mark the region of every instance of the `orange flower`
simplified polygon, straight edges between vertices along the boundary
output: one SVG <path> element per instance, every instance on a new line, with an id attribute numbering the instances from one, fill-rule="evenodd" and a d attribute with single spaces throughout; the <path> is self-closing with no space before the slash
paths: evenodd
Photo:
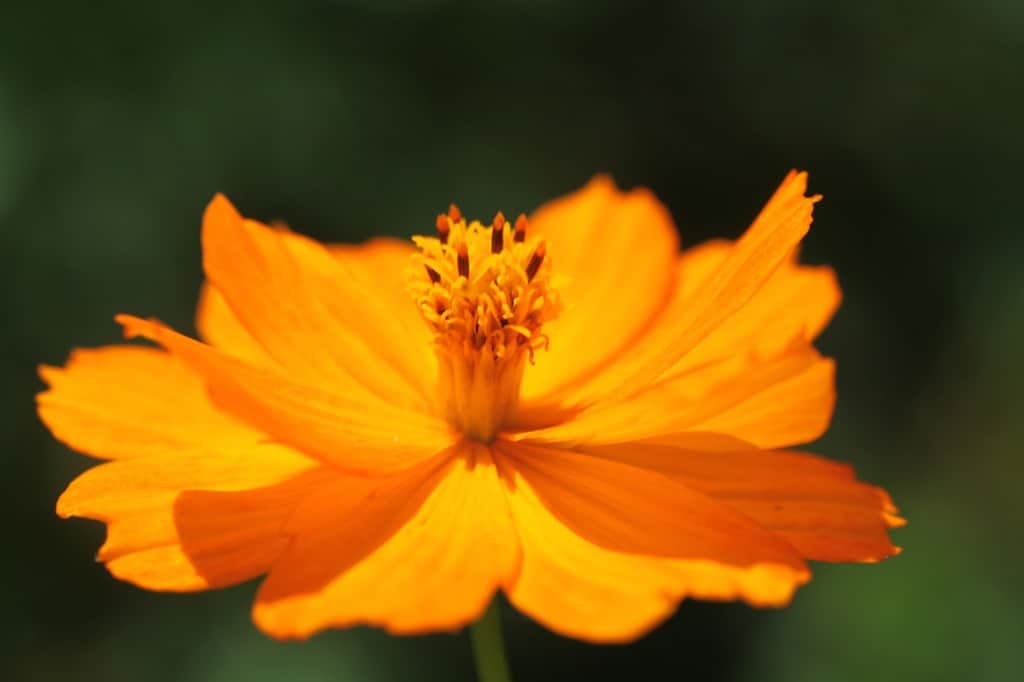
<path id="1" fill-rule="evenodd" d="M 189 591 L 224 587 L 266 574 L 253 608 L 256 625 L 275 638 L 306 637 L 324 628 L 368 624 L 401 634 L 456 629 L 478 618 L 499 589 L 519 609 L 556 632 L 596 642 L 631 641 L 667 617 L 685 596 L 779 607 L 811 576 L 805 561 L 865 562 L 895 554 L 887 530 L 902 523 L 884 491 L 856 481 L 850 467 L 786 448 L 820 437 L 832 417 L 834 364 L 810 345 L 840 302 L 832 270 L 798 265 L 794 249 L 808 230 L 816 197 L 805 197 L 806 174 L 791 173 L 741 240 L 711 242 L 681 253 L 668 211 L 646 190 L 621 192 L 604 176 L 514 222 L 468 223 L 454 206 L 437 220 L 436 236 L 414 238 L 416 248 L 390 239 L 333 248 L 244 218 L 220 195 L 206 210 L 202 235 L 206 276 L 197 322 L 203 344 L 155 322 L 120 315 L 127 336 L 148 338 L 162 347 L 116 346 L 74 352 L 66 367 L 40 370 L 50 388 L 38 398 L 40 416 L 59 440 L 106 462 L 78 476 L 57 502 L 58 514 L 103 520 L 109 532 L 99 556 L 114 576 L 152 590 Z"/>

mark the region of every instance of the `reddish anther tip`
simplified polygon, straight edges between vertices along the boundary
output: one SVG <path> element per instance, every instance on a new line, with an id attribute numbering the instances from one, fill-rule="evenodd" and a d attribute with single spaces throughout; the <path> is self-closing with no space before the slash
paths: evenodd
<path id="1" fill-rule="evenodd" d="M 448 216 L 453 223 L 461 222 L 462 218 L 462 214 L 459 208 L 455 203 L 451 203 L 448 210 Z"/>
<path id="2" fill-rule="evenodd" d="M 444 214 L 438 214 L 436 221 L 436 227 L 441 243 L 443 244 L 447 243 L 448 236 L 450 232 L 450 225 L 448 216 Z"/>
<path id="3" fill-rule="evenodd" d="M 503 250 L 505 217 L 500 211 L 496 215 L 492 223 L 491 253 L 498 254 Z"/>
<path id="4" fill-rule="evenodd" d="M 527 279 L 531 281 L 537 273 L 546 255 L 546 244 L 542 241 L 535 250 L 526 268 Z"/>
<path id="5" fill-rule="evenodd" d="M 468 247 L 466 243 L 462 241 L 457 248 L 457 262 L 458 272 L 460 276 L 468 278 L 469 276 L 469 262 Z"/>
<path id="6" fill-rule="evenodd" d="M 516 220 L 514 232 L 514 241 L 519 242 L 525 241 L 527 225 L 527 219 L 525 214 L 520 214 Z"/>

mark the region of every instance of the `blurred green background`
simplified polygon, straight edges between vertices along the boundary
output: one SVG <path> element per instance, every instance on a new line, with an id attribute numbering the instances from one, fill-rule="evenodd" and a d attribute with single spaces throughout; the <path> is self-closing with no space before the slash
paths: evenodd
<path id="1" fill-rule="evenodd" d="M 433 215 L 454 199 L 471 215 L 526 211 L 608 170 L 624 185 L 647 184 L 669 205 L 687 244 L 741 232 L 790 166 L 810 169 L 812 189 L 825 195 L 803 253 L 808 261 L 835 264 L 846 292 L 845 306 L 819 345 L 839 360 L 839 403 L 832 430 L 816 450 L 855 463 L 863 477 L 889 487 L 911 522 L 895 535 L 905 554 L 877 566 L 817 566 L 817 578 L 782 612 L 689 602 L 664 626 L 632 646 L 598 648 L 559 638 L 506 609 L 511 664 L 519 680 L 1016 680 L 1023 646 L 1021 446 L 1024 441 L 1024 243 L 1018 205 L 1024 155 L 1024 4 L 1008 0 L 827 3 L 811 0 L 717 3 L 502 0 L 485 3 L 363 0 L 274 3 L 7 3 L 0 28 L 0 298 L 3 309 L 0 510 L 7 529 L 0 572 L 0 678 L 19 680 L 472 680 L 472 664 L 466 635 L 392 639 L 370 630 L 326 633 L 306 643 L 279 644 L 258 635 L 247 615 L 255 585 L 188 597 L 150 594 L 112 580 L 91 558 L 103 538 L 99 523 L 58 521 L 52 504 L 68 481 L 91 463 L 52 441 L 33 414 L 37 362 L 62 363 L 70 348 L 118 341 L 112 314 L 150 314 L 189 330 L 200 278 L 199 218 L 212 193 L 224 190 L 249 216 L 284 220 L 302 232 L 337 242 L 429 230 Z"/>

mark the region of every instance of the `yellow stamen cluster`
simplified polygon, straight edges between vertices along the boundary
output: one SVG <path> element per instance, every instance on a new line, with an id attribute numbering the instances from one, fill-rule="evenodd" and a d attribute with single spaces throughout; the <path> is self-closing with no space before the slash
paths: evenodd
<path id="1" fill-rule="evenodd" d="M 445 416 L 469 436 L 489 443 L 514 410 L 526 361 L 549 342 L 541 330 L 544 323 L 556 317 L 561 307 L 556 292 L 551 285 L 551 264 L 543 241 L 527 238 L 527 220 L 523 215 L 511 226 L 499 211 L 489 226 L 476 221 L 468 223 L 453 204 L 448 213 L 437 216 L 437 236 L 412 238 L 421 251 L 414 256 L 410 287 L 423 317 L 433 331 L 440 368 L 439 392 Z"/>

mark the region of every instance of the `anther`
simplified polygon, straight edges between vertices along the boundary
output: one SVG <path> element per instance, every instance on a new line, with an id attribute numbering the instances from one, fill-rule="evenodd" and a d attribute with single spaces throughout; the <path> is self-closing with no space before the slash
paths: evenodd
<path id="1" fill-rule="evenodd" d="M 425 268 L 427 272 L 429 278 L 431 282 L 437 284 L 440 280 L 440 274 L 428 265 L 426 265 Z"/>
<path id="2" fill-rule="evenodd" d="M 467 278 L 469 277 L 469 260 L 468 247 L 465 242 L 460 242 L 457 247 L 457 262 L 458 272 L 460 276 Z"/>
<path id="3" fill-rule="evenodd" d="M 499 211 L 496 215 L 492 223 L 491 253 L 498 254 L 503 250 L 503 243 L 505 219 L 504 215 Z"/>
<path id="4" fill-rule="evenodd" d="M 546 244 L 542 241 L 537 247 L 532 256 L 526 268 L 527 279 L 531 281 L 537 273 L 541 265 L 546 254 Z"/>
<path id="5" fill-rule="evenodd" d="M 520 214 L 516 220 L 514 232 L 514 241 L 519 243 L 524 242 L 526 237 L 527 219 L 525 214 Z"/>
<path id="6" fill-rule="evenodd" d="M 451 203 L 448 210 L 448 216 L 453 223 L 459 223 L 462 219 L 462 214 L 459 208 L 455 203 Z"/>
<path id="7" fill-rule="evenodd" d="M 444 214 L 438 214 L 436 221 L 436 227 L 439 237 L 440 242 L 443 244 L 447 243 L 449 234 L 451 229 L 448 216 Z"/>

